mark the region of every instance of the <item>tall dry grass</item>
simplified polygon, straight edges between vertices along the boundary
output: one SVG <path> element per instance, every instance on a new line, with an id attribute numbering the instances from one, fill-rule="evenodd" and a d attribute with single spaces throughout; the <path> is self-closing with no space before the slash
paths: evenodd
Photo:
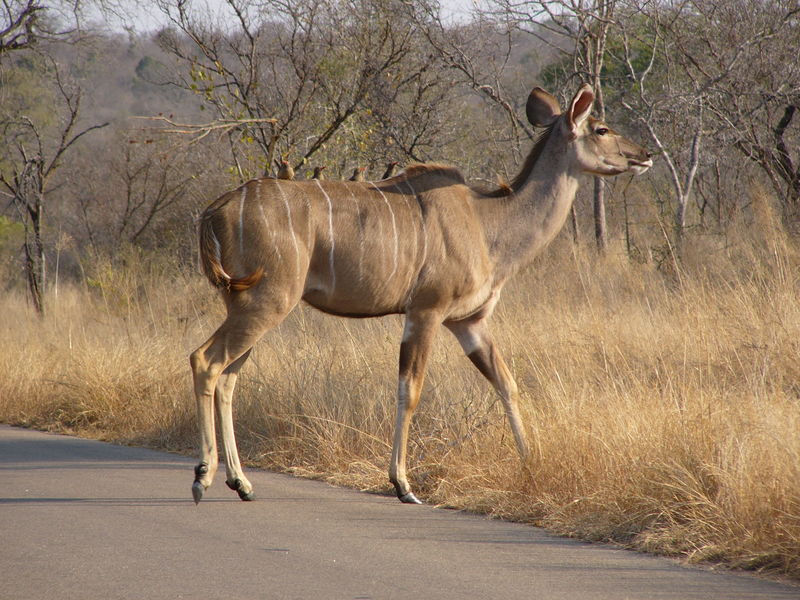
<path id="1" fill-rule="evenodd" d="M 522 468 L 498 401 L 444 330 L 437 344 L 410 442 L 410 477 L 420 495 L 434 502 L 536 523 L 567 535 L 622 543 L 637 549 L 800 576 L 800 245 L 787 236 L 763 197 L 753 213 L 725 237 L 687 238 L 678 270 L 628 261 L 620 247 L 601 260 L 561 240 L 508 288 L 494 318 L 495 336 L 519 382 L 534 455 Z M 132 258 L 125 269 L 96 263 L 87 289 L 61 289 L 47 318 L 39 322 L 18 293 L 1 299 L 0 421 L 194 453 L 196 427 L 187 356 L 222 320 L 222 307 L 205 281 L 164 261 Z M 335 319 L 302 307 L 258 345 L 240 379 L 235 408 L 241 452 L 248 464 L 283 470 L 368 490 L 390 491 L 386 475 L 393 426 L 398 346 L 402 324 L 399 317 L 360 321 Z"/>

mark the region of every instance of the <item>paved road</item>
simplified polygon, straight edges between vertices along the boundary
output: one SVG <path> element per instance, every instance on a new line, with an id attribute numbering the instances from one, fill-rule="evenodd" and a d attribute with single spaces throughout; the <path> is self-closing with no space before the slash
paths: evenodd
<path id="1" fill-rule="evenodd" d="M 0 600 L 67 599 L 326 599 L 523 599 L 527 600 L 678 599 L 799 599 L 800 588 L 741 575 L 682 567 L 669 560 L 552 537 L 538 529 L 425 506 L 403 505 L 392 498 L 360 493 L 267 472 L 248 471 L 260 499 L 245 504 L 226 488 L 220 476 L 197 508 L 191 500 L 192 461 L 169 454 L 0 426 Z"/>

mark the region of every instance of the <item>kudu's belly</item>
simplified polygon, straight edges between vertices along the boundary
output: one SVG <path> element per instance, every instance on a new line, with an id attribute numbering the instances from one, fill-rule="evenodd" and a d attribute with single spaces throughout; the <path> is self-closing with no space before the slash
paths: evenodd
<path id="1" fill-rule="evenodd" d="M 313 254 L 306 280 L 303 295 L 304 300 L 318 309 L 331 314 L 355 317 L 370 317 L 404 312 L 408 301 L 412 297 L 419 270 L 416 256 L 392 245 L 368 240 L 361 242 L 354 240 L 354 244 L 340 244 L 338 248 L 325 244 L 318 245 Z"/>

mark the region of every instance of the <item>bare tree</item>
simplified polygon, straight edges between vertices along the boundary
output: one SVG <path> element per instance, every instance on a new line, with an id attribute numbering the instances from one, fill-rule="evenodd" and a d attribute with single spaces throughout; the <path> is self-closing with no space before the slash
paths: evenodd
<path id="1" fill-rule="evenodd" d="M 249 5 L 233 0 L 227 0 L 224 6 L 233 25 L 226 29 L 198 11 L 192 10 L 188 2 L 158 2 L 161 9 L 171 21 L 173 28 L 160 33 L 161 46 L 181 59 L 187 70 L 176 83 L 197 93 L 223 119 L 275 119 L 269 124 L 245 128 L 240 134 L 229 136 L 232 154 L 241 178 L 252 175 L 246 164 L 255 164 L 258 171 L 268 173 L 277 158 L 292 157 L 297 169 L 319 151 L 367 106 L 369 96 L 379 89 L 413 83 L 393 75 L 410 54 L 414 43 L 414 28 L 399 16 L 400 1 L 351 0 L 333 3 L 322 0 L 287 1 L 269 0 Z"/>
<path id="2" fill-rule="evenodd" d="M 517 40 L 515 36 L 517 23 L 509 19 L 507 13 L 500 14 L 490 11 L 475 11 L 468 23 L 450 23 L 445 20 L 438 2 L 426 2 L 410 5 L 409 15 L 424 34 L 431 51 L 444 67 L 458 74 L 458 81 L 474 92 L 481 98 L 502 111 L 511 133 L 512 153 L 515 162 L 522 158 L 521 139 L 533 140 L 536 135 L 527 121 L 520 116 L 522 107 L 518 105 L 517 98 L 523 95 L 521 89 L 509 88 L 509 83 L 516 81 L 512 75 L 514 52 Z"/>
<path id="3" fill-rule="evenodd" d="M 35 0 L 25 1 L 7 1 L 3 3 L 3 21 L 0 25 L 0 55 L 7 52 L 32 46 L 37 36 L 36 30 L 43 12 L 45 8 Z"/>
<path id="4" fill-rule="evenodd" d="M 669 32 L 681 23 L 681 11 L 662 12 L 660 6 L 649 10 L 631 11 L 618 21 L 615 33 L 619 38 L 619 44 L 611 52 L 624 76 L 616 91 L 623 106 L 630 111 L 650 137 L 667 167 L 676 205 L 673 219 L 676 245 L 679 250 L 686 222 L 686 211 L 699 166 L 703 136 L 703 120 L 706 102 L 701 83 L 686 77 L 675 59 L 674 39 Z"/>
<path id="5" fill-rule="evenodd" d="M 786 136 L 800 93 L 800 76 L 787 31 L 797 31 L 797 15 L 800 11 L 795 2 L 761 2 L 757 0 L 738 0 L 734 2 L 700 2 L 685 0 L 671 3 L 629 2 L 614 29 L 620 41 L 610 53 L 625 74 L 615 92 L 650 136 L 666 164 L 675 199 L 674 228 L 678 248 L 687 223 L 687 209 L 705 153 L 735 147 L 762 166 L 778 189 L 778 180 L 784 180 L 789 199 L 798 172 Z M 773 129 L 775 112 L 784 114 Z M 731 156 L 723 155 L 723 162 L 731 165 Z"/>
<path id="6" fill-rule="evenodd" d="M 773 0 L 769 2 L 754 0 L 737 0 L 714 7 L 707 6 L 693 7 L 695 27 L 678 30 L 681 54 L 684 58 L 686 70 L 696 80 L 707 82 L 710 115 L 716 133 L 762 169 L 772 183 L 778 197 L 782 199 L 786 215 L 796 214 L 800 206 L 800 130 L 796 116 L 800 103 L 800 64 L 797 59 L 796 40 L 800 38 L 800 7 L 796 0 Z M 692 32 L 703 34 L 701 46 L 687 42 Z"/>
<path id="7" fill-rule="evenodd" d="M 0 59 L 7 53 L 17 50 L 31 49 L 44 42 L 63 41 L 75 42 L 80 38 L 84 7 L 88 4 L 93 3 L 102 9 L 107 4 L 111 4 L 114 0 L 99 0 L 92 2 L 78 0 L 56 0 L 44 3 L 39 0 L 3 0 L 0 10 Z"/>
<path id="8" fill-rule="evenodd" d="M 81 98 L 80 89 L 67 85 L 57 65 L 51 61 L 51 72 L 63 112 L 63 121 L 56 132 L 51 132 L 27 116 L 0 115 L 0 130 L 5 141 L 0 182 L 25 228 L 24 252 L 26 277 L 34 306 L 39 314 L 45 313 L 44 296 L 46 281 L 46 270 L 44 230 L 46 200 L 52 178 L 62 164 L 65 155 L 85 134 L 108 125 L 105 123 L 82 128 L 78 126 Z"/>
<path id="9" fill-rule="evenodd" d="M 371 119 L 375 121 L 385 141 L 387 156 L 374 156 L 374 162 L 382 165 L 388 159 L 410 159 L 414 161 L 440 160 L 443 148 L 461 139 L 464 129 L 455 109 L 459 94 L 452 84 L 452 80 L 436 61 L 432 61 L 424 48 L 415 48 L 401 66 L 386 76 L 393 79 L 393 85 L 377 85 L 367 100 L 368 111 Z"/>
<path id="10" fill-rule="evenodd" d="M 786 199 L 785 204 L 795 210 L 800 203 L 800 147 L 791 148 L 786 139 L 788 130 L 797 112 L 800 108 L 800 97 L 788 99 L 783 107 L 784 111 L 774 130 L 774 151 L 770 151 L 757 143 L 752 145 L 752 150 L 748 152 L 748 156 L 753 156 L 770 176 L 771 180 L 775 183 L 775 178 L 771 176 L 774 171 L 785 183 L 786 189 L 784 195 Z M 743 150 L 747 150 L 747 141 L 742 141 L 741 146 Z M 776 189 L 780 192 L 780 186 L 776 185 Z"/>

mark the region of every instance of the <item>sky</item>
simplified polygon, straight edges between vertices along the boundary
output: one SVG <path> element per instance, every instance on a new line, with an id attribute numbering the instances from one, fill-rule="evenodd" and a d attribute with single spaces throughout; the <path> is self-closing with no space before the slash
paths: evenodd
<path id="1" fill-rule="evenodd" d="M 146 0 L 142 2 L 120 2 L 128 16 L 124 19 L 111 18 L 109 24 L 113 30 L 123 30 L 128 26 L 132 26 L 134 30 L 140 33 L 157 30 L 165 24 L 166 20 L 152 1 Z M 477 0 L 440 0 L 444 13 L 445 18 L 457 20 L 468 17 Z M 220 7 L 225 3 L 221 0 L 196 0 L 198 4 L 207 3 L 213 8 Z M 98 16 L 97 20 L 102 21 L 107 20 Z"/>

